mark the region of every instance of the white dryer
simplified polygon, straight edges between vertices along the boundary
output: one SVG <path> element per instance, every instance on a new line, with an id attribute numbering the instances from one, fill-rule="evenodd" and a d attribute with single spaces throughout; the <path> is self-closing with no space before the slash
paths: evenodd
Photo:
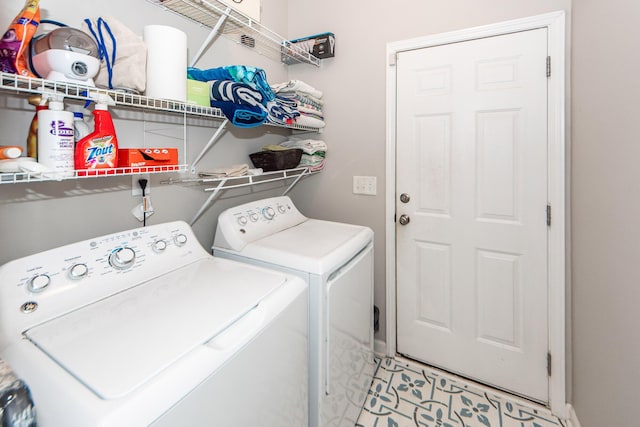
<path id="1" fill-rule="evenodd" d="M 309 285 L 310 309 L 309 331 L 310 355 L 309 427 L 353 427 L 364 404 L 375 370 L 373 350 L 373 232 L 369 227 L 306 218 L 301 214 L 288 197 L 282 196 L 252 202 L 229 209 L 219 215 L 212 253 L 218 257 L 224 257 L 293 274 L 305 279 Z"/>
<path id="2" fill-rule="evenodd" d="M 211 256 L 199 243 L 186 223 L 179 221 L 125 231 L 76 243 L 12 261 L 0 267 L 0 356 L 30 388 L 37 413 L 39 426 L 171 426 L 194 425 L 300 427 L 307 426 L 307 334 L 308 300 L 307 285 L 298 277 Z"/>

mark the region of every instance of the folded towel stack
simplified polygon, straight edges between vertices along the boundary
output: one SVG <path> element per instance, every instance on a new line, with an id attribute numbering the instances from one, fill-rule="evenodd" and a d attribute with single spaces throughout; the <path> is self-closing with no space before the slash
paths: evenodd
<path id="1" fill-rule="evenodd" d="M 199 176 L 203 178 L 221 178 L 243 176 L 248 174 L 249 168 L 248 164 L 240 164 L 227 167 L 217 168 L 207 171 L 203 171 L 198 173 Z"/>
<path id="2" fill-rule="evenodd" d="M 321 140 L 306 139 L 302 140 L 291 140 L 280 143 L 279 145 L 287 149 L 298 148 L 304 150 L 298 167 L 309 167 L 309 171 L 317 171 L 323 169 L 325 165 L 327 146 L 325 142 Z"/>
<path id="3" fill-rule="evenodd" d="M 276 95 L 276 100 L 281 99 L 285 99 L 294 104 L 299 116 L 292 118 L 287 121 L 288 124 L 295 124 L 317 128 L 322 128 L 325 126 L 324 117 L 322 109 L 323 107 L 322 92 L 308 84 L 300 80 L 290 80 L 292 81 L 276 84 L 271 86 Z"/>

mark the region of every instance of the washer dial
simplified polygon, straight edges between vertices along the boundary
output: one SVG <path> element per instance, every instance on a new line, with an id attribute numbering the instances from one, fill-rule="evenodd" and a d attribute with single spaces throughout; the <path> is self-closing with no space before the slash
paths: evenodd
<path id="1" fill-rule="evenodd" d="M 136 255 L 134 249 L 127 247 L 118 248 L 112 252 L 109 258 L 109 262 L 111 266 L 115 268 L 120 270 L 124 270 L 130 268 L 134 263 Z"/>
<path id="2" fill-rule="evenodd" d="M 186 235 L 181 233 L 182 234 L 178 234 L 174 237 L 174 241 L 177 246 L 182 246 L 186 244 L 187 242 L 187 237 Z"/>
<path id="3" fill-rule="evenodd" d="M 83 278 L 87 276 L 89 271 L 88 266 L 84 263 L 77 263 L 72 265 L 68 272 L 69 278 L 73 280 L 78 280 Z"/>
<path id="4" fill-rule="evenodd" d="M 45 274 L 38 274 L 31 278 L 28 283 L 28 287 L 29 291 L 34 292 L 39 292 L 43 291 L 46 287 L 50 285 L 51 281 L 50 277 Z"/>

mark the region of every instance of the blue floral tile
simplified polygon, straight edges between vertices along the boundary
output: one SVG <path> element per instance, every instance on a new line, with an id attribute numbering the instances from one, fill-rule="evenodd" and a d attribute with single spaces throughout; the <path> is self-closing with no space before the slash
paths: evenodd
<path id="1" fill-rule="evenodd" d="M 377 369 L 364 406 L 357 423 L 355 427 L 565 427 L 565 425 L 547 409 L 533 404 L 527 406 L 494 393 L 491 389 L 469 382 L 437 370 L 416 364 L 401 362 L 391 358 L 379 359 Z"/>

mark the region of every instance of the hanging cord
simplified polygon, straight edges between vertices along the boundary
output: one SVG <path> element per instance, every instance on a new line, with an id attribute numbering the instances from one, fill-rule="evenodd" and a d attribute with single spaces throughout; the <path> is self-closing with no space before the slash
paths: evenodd
<path id="1" fill-rule="evenodd" d="M 141 188 L 142 192 L 142 198 L 143 222 L 143 226 L 146 226 L 146 215 L 147 209 L 145 196 L 146 196 L 145 190 L 146 190 L 148 180 L 146 179 L 139 179 L 138 182 Z"/>
<path id="2" fill-rule="evenodd" d="M 87 24 L 89 30 L 96 41 L 98 48 L 100 59 L 105 61 L 108 75 L 108 83 L 109 89 L 113 89 L 112 79 L 113 75 L 113 66 L 115 65 L 116 57 L 116 39 L 106 21 L 105 21 L 100 17 L 97 21 L 97 28 L 95 31 L 91 20 L 87 18 L 83 21 Z M 110 56 L 107 48 L 103 32 L 103 25 L 106 32 L 110 38 L 112 43 L 112 51 Z"/>

